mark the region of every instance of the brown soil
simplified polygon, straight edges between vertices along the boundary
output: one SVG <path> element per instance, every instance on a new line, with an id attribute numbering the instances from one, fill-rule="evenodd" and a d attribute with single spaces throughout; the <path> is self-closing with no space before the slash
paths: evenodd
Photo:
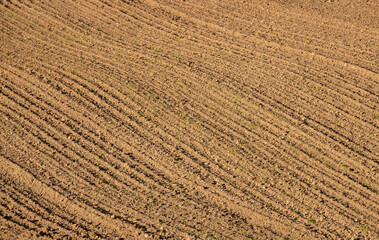
<path id="1" fill-rule="evenodd" d="M 377 0 L 299 0 L 295 1 L 275 0 L 169 0 L 51 0 L 0 0 L 0 239 L 379 239 L 378 161 L 379 157 L 379 5 Z"/>

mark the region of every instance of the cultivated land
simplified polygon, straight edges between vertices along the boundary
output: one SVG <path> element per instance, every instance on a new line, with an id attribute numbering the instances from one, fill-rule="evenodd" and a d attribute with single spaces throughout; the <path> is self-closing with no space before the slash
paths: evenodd
<path id="1" fill-rule="evenodd" d="M 0 0 L 0 239 L 374 239 L 379 239 L 378 161 L 379 157 L 379 3 L 375 0 L 299 0 L 295 1 L 273 0 L 177 0 L 51 0 Z"/>

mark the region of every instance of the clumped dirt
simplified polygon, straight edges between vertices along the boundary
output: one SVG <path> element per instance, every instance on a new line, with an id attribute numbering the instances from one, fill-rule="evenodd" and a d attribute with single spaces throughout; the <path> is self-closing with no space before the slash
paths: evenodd
<path id="1" fill-rule="evenodd" d="M 379 44 L 379 6 L 377 1 L 261 0 L 239 1 L 231 0 L 187 0 L 179 1 L 157 0 L 63 0 L 41 1 L 2 0 L 0 6 L 0 239 L 379 239 L 378 161 L 379 157 Z"/>

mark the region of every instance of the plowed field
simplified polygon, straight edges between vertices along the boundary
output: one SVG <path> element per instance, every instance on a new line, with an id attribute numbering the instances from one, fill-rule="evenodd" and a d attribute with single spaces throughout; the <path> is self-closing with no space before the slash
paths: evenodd
<path id="1" fill-rule="evenodd" d="M 0 0 L 0 239 L 379 239 L 379 233 L 379 74 L 379 2 L 375 0 L 295 0 L 85 0 Z"/>

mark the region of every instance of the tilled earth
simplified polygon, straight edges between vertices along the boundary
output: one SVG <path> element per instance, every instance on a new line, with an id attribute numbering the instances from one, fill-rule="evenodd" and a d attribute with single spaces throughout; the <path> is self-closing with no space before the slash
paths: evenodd
<path id="1" fill-rule="evenodd" d="M 379 157 L 379 3 L 375 0 L 297 0 L 293 1 L 275 0 L 52 0 L 0 0 L 0 239 L 379 239 L 378 161 Z"/>

